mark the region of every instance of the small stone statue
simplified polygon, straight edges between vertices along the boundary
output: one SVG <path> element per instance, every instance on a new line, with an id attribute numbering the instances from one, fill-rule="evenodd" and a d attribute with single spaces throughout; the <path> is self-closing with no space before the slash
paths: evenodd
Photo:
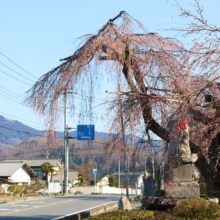
<path id="1" fill-rule="evenodd" d="M 193 164 L 198 158 L 197 154 L 192 154 L 190 149 L 189 140 L 189 131 L 188 124 L 184 119 L 180 127 L 177 128 L 178 131 L 177 132 L 172 129 L 172 131 L 174 134 L 174 141 L 171 140 L 170 146 L 169 157 L 173 162 L 181 164 Z"/>

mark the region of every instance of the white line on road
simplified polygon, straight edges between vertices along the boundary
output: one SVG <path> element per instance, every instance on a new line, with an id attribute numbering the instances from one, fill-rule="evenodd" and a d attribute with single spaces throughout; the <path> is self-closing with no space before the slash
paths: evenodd
<path id="1" fill-rule="evenodd" d="M 18 206 L 30 206 L 28 205 L 11 205 L 11 207 Z"/>
<path id="2" fill-rule="evenodd" d="M 32 203 L 44 203 L 42 202 L 29 202 Z"/>
<path id="3" fill-rule="evenodd" d="M 62 218 L 76 214 L 90 210 L 96 208 L 100 207 L 104 205 L 105 205 L 118 201 L 117 199 L 116 201 L 114 201 L 107 203 L 97 206 L 93 207 L 83 210 L 82 210 L 72 213 L 62 216 L 52 219 L 50 220 L 58 220 Z"/>
<path id="4" fill-rule="evenodd" d="M 12 210 L 10 209 L 0 209 L 1 210 Z"/>

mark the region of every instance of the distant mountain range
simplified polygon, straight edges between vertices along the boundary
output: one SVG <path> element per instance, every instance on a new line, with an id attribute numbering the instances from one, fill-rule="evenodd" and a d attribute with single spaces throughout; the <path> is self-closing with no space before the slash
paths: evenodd
<path id="1" fill-rule="evenodd" d="M 35 129 L 23 124 L 16 120 L 11 120 L 5 117 L 0 116 L 0 160 L 3 160 L 7 158 L 32 158 L 45 157 L 47 146 L 45 138 L 36 135 L 44 136 L 45 131 Z M 70 147 L 69 158 L 70 164 L 78 166 L 84 162 L 88 162 L 88 160 L 93 159 L 97 162 L 98 166 L 104 171 L 110 167 L 112 171 L 117 164 L 118 156 L 118 151 L 108 152 L 104 148 L 106 141 L 110 138 L 109 133 L 101 132 L 95 132 L 95 142 L 89 143 L 86 141 L 78 141 L 75 139 L 69 139 L 69 149 Z M 63 132 L 57 132 L 58 137 L 57 141 L 57 145 L 49 150 L 49 158 L 61 158 L 64 162 L 64 139 L 62 138 L 64 134 Z M 142 164 L 146 156 L 145 151 L 146 141 L 139 145 L 139 164 Z M 68 136 L 76 137 L 78 131 L 71 131 Z M 154 145 L 158 146 L 160 141 L 154 141 Z M 137 141 L 141 141 L 141 138 L 136 137 Z M 28 134 L 19 132 L 20 131 L 29 133 Z"/>
<path id="2" fill-rule="evenodd" d="M 34 137 L 38 137 L 35 135 L 40 135 L 44 136 L 45 134 L 45 130 L 38 130 L 23 124 L 20 122 L 16 120 L 12 120 L 7 118 L 3 116 L 0 116 L 0 127 L 1 125 L 0 129 L 0 152 L 3 150 L 10 149 L 20 144 L 29 138 Z M 109 133 L 99 132 L 96 131 L 95 134 L 97 136 L 102 137 L 106 139 L 109 139 Z M 76 137 L 77 133 L 76 131 L 72 131 L 68 133 L 70 134 L 69 135 L 73 137 Z M 58 137 L 63 137 L 63 132 L 57 132 Z M 32 134 L 27 134 L 19 132 L 17 132 L 20 131 L 30 133 Z M 10 128 L 6 129 L 2 127 Z M 18 130 L 18 131 L 13 131 L 14 130 Z M 9 129 L 13 129 L 13 130 L 9 130 Z"/>

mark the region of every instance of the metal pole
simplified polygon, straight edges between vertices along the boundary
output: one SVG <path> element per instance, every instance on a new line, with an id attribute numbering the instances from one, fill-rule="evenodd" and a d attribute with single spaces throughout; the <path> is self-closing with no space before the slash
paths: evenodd
<path id="1" fill-rule="evenodd" d="M 47 146 L 46 153 L 46 159 L 50 158 L 49 157 L 49 150 Z"/>
<path id="2" fill-rule="evenodd" d="M 95 189 L 94 190 L 96 194 L 96 174 L 94 174 L 95 178 L 94 179 L 94 183 Z"/>
<path id="3" fill-rule="evenodd" d="M 118 186 L 120 189 L 120 149 L 119 151 L 119 155 L 118 168 Z"/>
<path id="4" fill-rule="evenodd" d="M 68 162 L 69 164 L 68 159 L 68 150 L 69 152 L 68 145 L 68 133 L 67 116 L 67 93 L 65 90 L 64 97 L 65 106 L 64 109 L 64 142 L 65 158 L 65 162 L 64 179 L 64 185 L 65 193 L 68 193 Z"/>
<path id="5" fill-rule="evenodd" d="M 127 156 L 126 151 L 125 140 L 124 135 L 125 137 L 124 132 L 123 118 L 122 103 L 122 94 L 119 94 L 120 102 L 120 106 L 121 118 L 121 122 L 122 136 L 122 140 L 124 148 L 124 158 L 125 174 L 126 190 L 126 195 L 129 200 L 128 184 L 128 180 L 127 167 Z M 119 83 L 119 92 L 121 92 L 121 86 Z"/>

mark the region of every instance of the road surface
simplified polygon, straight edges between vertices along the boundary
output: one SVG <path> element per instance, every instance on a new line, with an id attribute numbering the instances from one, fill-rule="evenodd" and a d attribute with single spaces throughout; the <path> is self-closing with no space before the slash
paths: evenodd
<path id="1" fill-rule="evenodd" d="M 51 197 L 44 197 L 43 199 L 39 199 L 27 201 L 18 202 L 14 203 L 2 204 L 0 206 L 0 219 L 9 220 L 36 220 L 38 219 L 43 220 L 54 219 L 71 214 L 77 213 L 81 211 L 87 210 L 99 206 L 110 203 L 114 201 L 118 201 L 121 195 L 101 195 L 103 194 L 96 195 L 90 194 L 88 195 L 82 195 Z"/>

